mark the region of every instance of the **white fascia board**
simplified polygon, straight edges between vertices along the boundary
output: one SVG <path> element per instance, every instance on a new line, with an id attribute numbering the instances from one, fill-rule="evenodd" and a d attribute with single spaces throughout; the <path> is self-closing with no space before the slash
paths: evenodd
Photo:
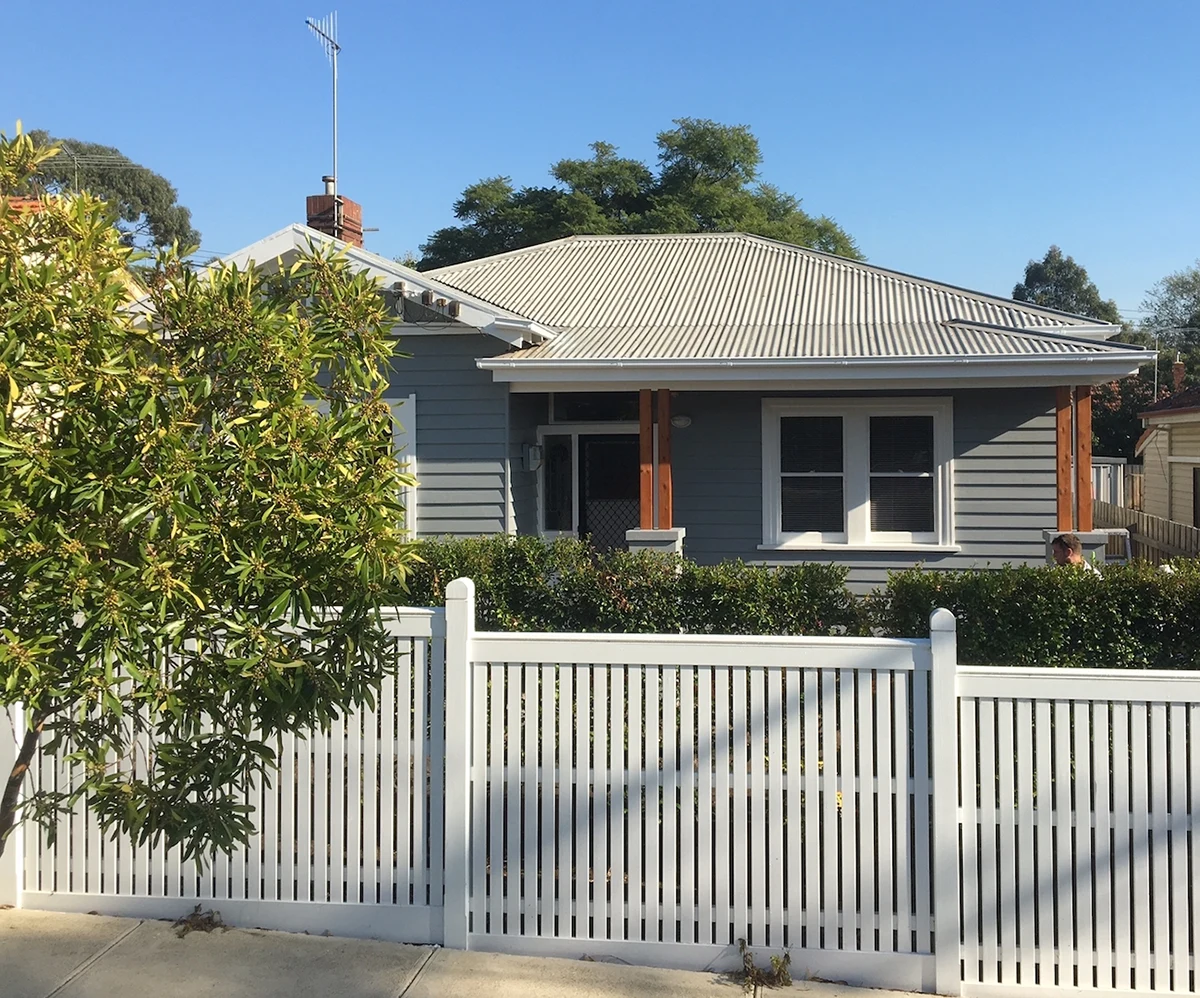
<path id="1" fill-rule="evenodd" d="M 734 383 L 765 387 L 770 383 L 793 385 L 809 381 L 822 388 L 836 383 L 841 387 L 907 384 L 917 381 L 963 386 L 970 384 L 1062 385 L 1103 384 L 1136 373 L 1142 362 L 1141 355 L 1115 351 L 1084 357 L 1031 357 L 1009 358 L 975 357 L 896 361 L 892 359 L 808 359 L 800 361 L 757 360 L 595 361 L 562 361 L 491 358 L 477 359 L 478 368 L 490 371 L 495 382 L 536 386 L 600 384 L 610 388 L 655 384 L 670 387 L 687 383 L 712 390 Z"/>

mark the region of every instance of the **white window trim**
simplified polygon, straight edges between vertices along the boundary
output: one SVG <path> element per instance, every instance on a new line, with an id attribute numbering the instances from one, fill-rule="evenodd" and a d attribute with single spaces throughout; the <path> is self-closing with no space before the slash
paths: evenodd
<path id="1" fill-rule="evenodd" d="M 537 498 L 537 522 L 539 535 L 547 539 L 562 537 L 577 537 L 579 525 L 579 489 L 578 485 L 579 437 L 590 435 L 639 435 L 640 429 L 638 422 L 614 421 L 615 422 L 555 423 L 538 426 L 537 431 L 537 442 L 543 449 L 546 436 L 570 436 L 572 451 L 572 530 L 549 530 L 545 529 L 543 472 L 540 467 L 535 473 Z M 655 424 L 655 452 L 654 459 L 657 464 L 657 427 Z"/>
<path id="2" fill-rule="evenodd" d="M 953 473 L 953 399 L 946 397 L 897 399 L 764 399 L 762 419 L 762 457 L 763 541 L 758 550 L 917 550 L 927 552 L 951 552 L 959 550 L 954 538 Z M 927 415 L 934 419 L 934 462 L 935 528 L 932 534 L 883 533 L 870 531 L 869 421 L 871 417 Z M 838 416 L 843 418 L 843 472 L 846 520 L 846 534 L 784 534 L 781 529 L 781 496 L 780 419 L 789 416 Z"/>

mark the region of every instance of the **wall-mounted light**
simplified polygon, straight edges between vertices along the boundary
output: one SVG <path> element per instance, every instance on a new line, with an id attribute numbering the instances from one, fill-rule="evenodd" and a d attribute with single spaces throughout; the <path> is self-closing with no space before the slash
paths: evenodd
<path id="1" fill-rule="evenodd" d="M 691 417 L 686 415 L 673 415 L 670 420 L 672 426 L 679 429 L 687 428 L 691 425 L 692 421 Z"/>
<path id="2" fill-rule="evenodd" d="M 527 472 L 534 472 L 540 469 L 543 461 L 543 450 L 542 445 L 536 444 L 525 444 L 523 448 L 523 459 L 524 467 Z"/>

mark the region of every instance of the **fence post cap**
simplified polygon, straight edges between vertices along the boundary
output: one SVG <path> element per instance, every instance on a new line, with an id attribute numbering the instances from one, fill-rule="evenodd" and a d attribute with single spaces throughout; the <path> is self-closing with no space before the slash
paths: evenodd
<path id="1" fill-rule="evenodd" d="M 465 577 L 455 579 L 447 584 L 445 592 L 447 600 L 457 600 L 473 598 L 475 589 L 473 580 Z"/>
<path id="2" fill-rule="evenodd" d="M 930 627 L 931 631 L 943 632 L 956 632 L 956 619 L 953 613 L 945 608 L 937 608 L 930 614 Z"/>

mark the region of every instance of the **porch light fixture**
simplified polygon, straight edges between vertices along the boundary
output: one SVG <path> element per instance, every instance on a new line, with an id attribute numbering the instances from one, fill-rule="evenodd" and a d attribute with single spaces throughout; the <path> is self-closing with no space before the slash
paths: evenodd
<path id="1" fill-rule="evenodd" d="M 692 420 L 690 416 L 681 414 L 672 416 L 670 420 L 671 425 L 676 428 L 681 429 L 691 426 Z"/>

